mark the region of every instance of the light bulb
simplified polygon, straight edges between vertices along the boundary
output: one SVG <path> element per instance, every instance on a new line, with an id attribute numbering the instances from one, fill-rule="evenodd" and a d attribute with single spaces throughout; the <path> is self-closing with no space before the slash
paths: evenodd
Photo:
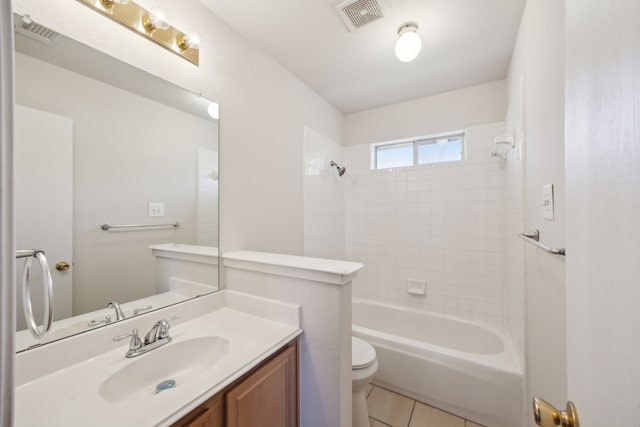
<path id="1" fill-rule="evenodd" d="M 154 6 L 149 9 L 149 13 L 143 18 L 143 24 L 145 29 L 150 32 L 156 30 L 164 30 L 168 29 L 171 25 L 171 18 L 167 11 L 158 6 Z"/>
<path id="2" fill-rule="evenodd" d="M 201 41 L 201 37 L 199 33 L 194 30 L 190 29 L 185 32 L 183 36 L 180 37 L 177 41 L 178 46 L 183 50 L 190 49 L 188 48 L 195 49 L 199 49 Z"/>
<path id="3" fill-rule="evenodd" d="M 415 59 L 418 55 L 421 49 L 421 40 L 417 32 L 418 28 L 416 24 L 408 23 L 401 26 L 398 31 L 399 38 L 396 43 L 395 50 L 396 57 L 403 62 L 409 62 Z"/>
<path id="4" fill-rule="evenodd" d="M 208 107 L 207 110 L 208 114 L 214 119 L 218 120 L 219 118 L 219 106 L 216 102 L 211 102 Z"/>

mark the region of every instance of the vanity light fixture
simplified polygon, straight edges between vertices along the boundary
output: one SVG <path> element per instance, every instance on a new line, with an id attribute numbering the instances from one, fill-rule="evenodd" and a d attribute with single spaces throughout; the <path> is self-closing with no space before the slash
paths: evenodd
<path id="1" fill-rule="evenodd" d="M 395 54 L 399 61 L 406 62 L 413 61 L 418 55 L 421 49 L 422 43 L 420 37 L 417 33 L 418 25 L 412 22 L 408 22 L 401 25 L 398 30 L 398 39 L 395 46 Z"/>
<path id="2" fill-rule="evenodd" d="M 100 0 L 102 4 L 106 7 L 111 7 L 115 4 L 120 4 L 124 5 L 128 3 L 129 3 L 130 0 Z"/>
<path id="3" fill-rule="evenodd" d="M 177 41 L 178 47 L 183 50 L 189 49 L 190 48 L 194 49 L 198 49 L 200 45 L 201 41 L 201 37 L 199 33 L 192 29 L 190 29 L 185 32 L 183 37 L 179 38 Z"/>
<path id="4" fill-rule="evenodd" d="M 144 27 L 147 32 L 153 32 L 157 30 L 167 30 L 171 25 L 171 18 L 167 11 L 162 8 L 158 6 L 154 6 L 150 8 L 148 13 L 144 15 L 142 19 L 142 23 Z"/>
<path id="5" fill-rule="evenodd" d="M 177 55 L 197 65 L 199 64 L 199 53 L 201 41 L 200 35 L 192 30 L 185 33 L 172 26 L 170 17 L 168 12 L 160 7 L 154 6 L 147 10 L 132 0 L 77 0 L 135 32 L 153 41 Z"/>

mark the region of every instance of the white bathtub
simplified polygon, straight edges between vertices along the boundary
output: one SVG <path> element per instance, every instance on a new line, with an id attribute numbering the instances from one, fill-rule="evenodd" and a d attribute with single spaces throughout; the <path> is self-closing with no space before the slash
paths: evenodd
<path id="1" fill-rule="evenodd" d="M 515 427 L 524 425 L 522 385 L 522 372 L 509 338 L 505 333 L 476 324 L 444 316 L 361 300 L 353 300 L 353 335 L 365 339 L 375 347 L 379 366 L 374 383 L 432 405 L 489 427 Z"/>

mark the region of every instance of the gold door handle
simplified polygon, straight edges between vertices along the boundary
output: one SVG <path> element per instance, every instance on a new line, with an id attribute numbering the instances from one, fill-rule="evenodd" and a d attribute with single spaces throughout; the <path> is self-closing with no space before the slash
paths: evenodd
<path id="1" fill-rule="evenodd" d="M 66 271 L 70 269 L 70 264 L 64 261 L 61 261 L 57 263 L 55 267 L 57 271 Z"/>
<path id="2" fill-rule="evenodd" d="M 552 427 L 556 426 L 569 427 L 579 427 L 579 422 L 575 406 L 571 401 L 567 402 L 566 409 L 565 411 L 559 411 L 549 403 L 542 399 L 535 397 L 534 396 L 533 403 L 534 416 L 536 424 L 542 427 Z"/>

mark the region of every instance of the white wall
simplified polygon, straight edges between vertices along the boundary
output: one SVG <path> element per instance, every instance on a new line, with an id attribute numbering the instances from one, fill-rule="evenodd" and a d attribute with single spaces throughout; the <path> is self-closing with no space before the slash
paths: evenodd
<path id="1" fill-rule="evenodd" d="M 346 176 L 339 177 L 337 169 L 329 164 L 333 161 L 344 168 L 344 147 L 338 143 L 309 128 L 305 128 L 304 147 L 304 168 L 303 172 L 304 188 L 304 256 L 342 260 L 345 256 L 345 184 Z"/>
<path id="2" fill-rule="evenodd" d="M 502 80 L 444 93 L 346 115 L 344 120 L 343 145 L 355 145 L 379 142 L 425 135 L 430 135 L 453 130 L 460 130 L 475 125 L 503 121 L 505 112 L 505 85 Z"/>
<path id="3" fill-rule="evenodd" d="M 591 0 L 566 0 L 566 142 L 567 216 L 567 277 L 569 398 L 576 403 L 581 423 L 587 426 L 640 426 L 640 364 L 640 311 L 637 306 L 640 298 L 640 105 L 640 2 L 633 0 L 606 2 Z"/>
<path id="4" fill-rule="evenodd" d="M 264 53 L 253 46 L 196 0 L 185 0 L 178 3 L 169 0 L 139 1 L 144 7 L 156 3 L 169 10 L 177 27 L 182 29 L 195 28 L 203 35 L 199 68 L 193 65 L 88 8 L 79 2 L 56 2 L 55 7 L 48 0 L 14 0 L 14 9 L 19 13 L 29 13 L 34 20 L 115 57 L 220 103 L 220 142 L 221 146 L 220 193 L 221 251 L 239 248 L 298 254 L 303 253 L 303 184 L 300 178 L 303 144 L 303 127 L 307 125 L 337 142 L 341 139 L 342 115 Z"/>
<path id="5" fill-rule="evenodd" d="M 503 224 L 502 205 L 503 183 L 502 160 L 490 156 L 495 136 L 504 134 L 504 123 L 472 126 L 464 131 L 466 156 L 464 161 L 388 170 L 370 170 L 370 144 L 346 147 L 347 166 L 346 183 L 347 240 L 346 245 L 347 259 L 362 262 L 366 266 L 353 283 L 354 296 L 455 316 L 503 327 Z M 407 294 L 406 279 L 426 280 L 427 286 L 426 297 Z"/>
<path id="6" fill-rule="evenodd" d="M 204 148 L 217 152 L 217 126 L 215 122 L 197 117 L 22 54 L 16 54 L 16 100 L 20 104 L 73 118 L 73 252 L 73 314 L 79 314 L 103 308 L 112 300 L 129 301 L 156 294 L 155 262 L 148 245 L 173 242 L 195 244 L 197 240 L 197 172 L 198 150 Z M 101 223 L 122 224 L 170 222 L 176 220 L 181 222 L 180 228 L 129 232 L 105 232 L 99 228 Z M 161 202 L 165 204 L 165 218 L 148 218 L 148 202 Z"/>
<path id="7" fill-rule="evenodd" d="M 540 229 L 542 243 L 555 247 L 565 247 L 564 124 L 564 1 L 541 0 L 526 3 L 507 81 L 509 98 L 507 122 L 511 127 L 524 129 L 524 146 L 520 148 L 524 160 L 519 170 L 517 155 L 508 161 L 511 176 L 523 175 L 523 208 L 526 230 Z M 525 255 L 525 290 L 514 288 L 509 297 L 511 330 L 516 331 L 524 319 L 516 315 L 524 293 L 526 318 L 526 371 L 528 382 L 526 393 L 526 408 L 530 408 L 531 398 L 535 395 L 563 406 L 567 396 L 566 376 L 565 259 L 542 251 L 527 243 L 524 247 Z M 555 221 L 544 220 L 542 216 L 542 185 L 553 183 L 555 192 Z M 516 263 L 507 263 L 507 277 L 521 277 L 523 265 Z M 524 124 L 521 119 L 520 77 L 525 74 L 524 97 Z M 519 196 L 516 189 L 512 188 L 507 206 L 516 211 Z M 507 234 L 507 252 L 522 244 Z M 513 234 L 519 223 L 515 221 L 508 224 L 508 233 Z M 529 425 L 535 425 L 529 413 L 527 420 Z M 515 280 L 514 286 L 522 282 Z M 572 249 L 568 248 L 569 257 Z"/>

